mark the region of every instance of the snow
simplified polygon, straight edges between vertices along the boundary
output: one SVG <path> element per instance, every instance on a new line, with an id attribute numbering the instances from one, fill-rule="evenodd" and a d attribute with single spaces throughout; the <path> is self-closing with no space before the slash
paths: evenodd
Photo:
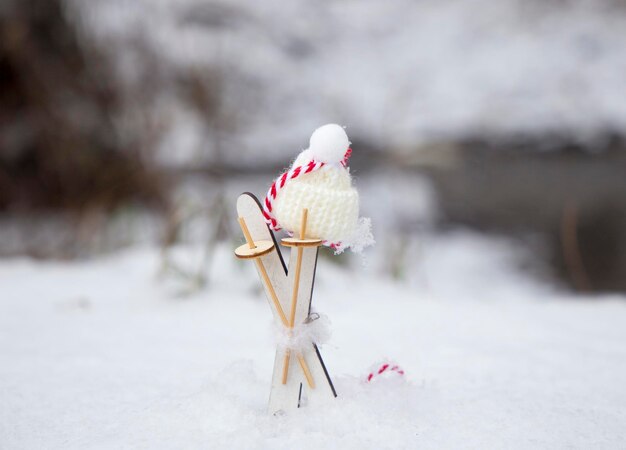
<path id="1" fill-rule="evenodd" d="M 174 297 L 181 280 L 159 277 L 159 251 L 151 248 L 136 248 L 103 258 L 74 263 L 1 260 L 0 266 L 0 448 L 52 448 L 231 448 L 235 449 L 350 448 L 619 448 L 625 447 L 626 389 L 626 306 L 625 297 L 575 297 L 531 279 L 515 268 L 516 248 L 509 243 L 462 232 L 424 237 L 403 282 L 377 276 L 375 263 L 360 271 L 335 264 L 328 258 L 320 258 L 313 306 L 330 318 L 334 335 L 321 351 L 340 396 L 320 409 L 303 408 L 291 416 L 271 417 L 265 413 L 275 346 L 269 308 L 261 293 L 252 266 L 231 256 L 235 243 L 221 244 L 215 255 L 209 287 L 185 298 Z M 393 358 L 404 368 L 407 376 L 382 378 L 368 384 L 363 380 L 372 364 L 385 358 Z M 179 255 L 192 254 L 192 249 L 179 248 Z"/>

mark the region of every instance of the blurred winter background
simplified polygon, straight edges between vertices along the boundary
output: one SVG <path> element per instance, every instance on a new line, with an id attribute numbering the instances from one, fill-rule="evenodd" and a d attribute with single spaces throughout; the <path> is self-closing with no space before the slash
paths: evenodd
<path id="1" fill-rule="evenodd" d="M 303 149 L 313 129 L 330 121 L 345 125 L 354 151 L 350 166 L 362 198 L 362 215 L 372 217 L 377 245 L 362 257 L 324 253 L 315 301 L 334 319 L 336 348 L 327 351 L 331 373 L 359 376 L 373 358 L 398 357 L 421 387 L 411 394 L 425 411 L 400 410 L 419 431 L 404 423 L 395 448 L 412 447 L 418 434 L 426 446 L 499 448 L 506 444 L 609 448 L 623 445 L 625 363 L 626 293 L 626 2 L 619 0 L 422 0 L 226 1 L 200 0 L 3 0 L 0 4 L 0 257 L 0 447 L 12 448 L 109 445 L 154 448 L 148 434 L 165 447 L 213 446 L 288 448 L 298 440 L 280 441 L 262 414 L 272 361 L 271 339 L 265 332 L 270 317 L 251 267 L 232 258 L 232 249 L 243 240 L 235 219 L 235 197 L 244 190 L 262 196 L 272 180 Z M 379 441 L 362 430 L 380 422 L 375 413 L 365 417 L 346 448 L 385 442 L 397 433 L 391 422 Z M 207 381 L 231 362 L 245 393 L 262 399 L 249 405 L 236 390 Z M 499 425 L 500 434 L 481 426 L 508 413 L 521 429 Z M 355 286 L 349 306 L 330 285 Z M 252 360 L 261 383 L 239 366 L 238 358 Z M 542 390 L 518 385 L 520 377 L 539 380 Z M 379 341 L 362 333 L 374 325 L 383 331 Z M 233 420 L 204 420 L 227 409 Z M 171 394 L 182 384 L 199 396 Z M 458 411 L 434 420 L 431 409 Z M 319 428 L 306 429 L 319 445 Z M 258 318 L 240 320 L 241 310 Z M 362 403 L 343 405 L 360 412 Z M 260 426 L 261 436 L 245 434 Z M 226 347 L 211 353 L 216 341 Z M 318 427 L 329 424 L 316 415 Z"/>

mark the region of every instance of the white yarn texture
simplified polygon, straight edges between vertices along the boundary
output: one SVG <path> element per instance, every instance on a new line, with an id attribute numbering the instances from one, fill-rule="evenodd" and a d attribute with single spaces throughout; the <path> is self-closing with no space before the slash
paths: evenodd
<path id="1" fill-rule="evenodd" d="M 298 234 L 304 207 L 308 209 L 306 237 L 318 238 L 339 244 L 335 250 L 338 254 L 348 247 L 357 252 L 374 243 L 369 219 L 359 219 L 359 198 L 357 190 L 352 184 L 351 176 L 348 168 L 343 167 L 339 162 L 335 164 L 327 164 L 319 170 L 306 174 L 288 182 L 274 201 L 273 210 L 278 223 L 284 228 Z M 311 159 L 309 150 L 304 150 L 294 162 L 292 167 L 306 165 Z"/>
<path id="2" fill-rule="evenodd" d="M 288 349 L 299 352 L 310 349 L 313 344 L 319 345 L 323 344 L 329 340 L 331 335 L 331 323 L 326 315 L 313 314 L 311 317 L 313 320 L 297 325 L 292 330 L 282 325 L 274 327 L 277 346 L 282 350 Z"/>

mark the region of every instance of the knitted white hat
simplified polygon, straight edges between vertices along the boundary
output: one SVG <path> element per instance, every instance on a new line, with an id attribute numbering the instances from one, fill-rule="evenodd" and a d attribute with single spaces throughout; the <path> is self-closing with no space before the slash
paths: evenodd
<path id="1" fill-rule="evenodd" d="M 349 247 L 358 252 L 365 247 L 374 243 L 369 219 L 359 219 L 359 198 L 357 190 L 353 187 L 347 161 L 350 151 L 349 147 L 350 143 L 344 130 L 340 125 L 330 124 L 318 128 L 311 137 L 309 148 L 300 153 L 289 170 L 276 180 L 270 189 L 264 205 L 268 222 L 276 229 L 283 228 L 292 232 L 299 230 L 303 209 L 308 208 L 307 237 L 322 238 L 339 253 Z"/>

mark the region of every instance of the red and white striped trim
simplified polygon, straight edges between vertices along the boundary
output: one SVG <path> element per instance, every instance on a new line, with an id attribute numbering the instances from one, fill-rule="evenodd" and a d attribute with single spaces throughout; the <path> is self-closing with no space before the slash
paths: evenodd
<path id="1" fill-rule="evenodd" d="M 375 370 L 369 373 L 367 377 L 367 382 L 371 382 L 373 378 L 374 378 L 386 372 L 389 373 L 394 372 L 401 376 L 405 374 L 404 370 L 396 364 L 388 363 L 384 363 Z"/>
<path id="2" fill-rule="evenodd" d="M 275 217 L 273 213 L 273 204 L 278 194 L 285 186 L 288 182 L 303 175 L 311 173 L 320 169 L 327 164 L 319 161 L 312 160 L 305 165 L 297 166 L 285 172 L 275 179 L 268 191 L 263 204 L 263 214 L 265 221 L 273 231 L 278 231 L 282 229 Z M 347 167 L 348 161 L 352 153 L 352 149 L 348 148 L 341 163 L 344 168 Z M 341 243 L 332 243 L 324 241 L 324 245 L 336 248 Z"/>
<path id="3" fill-rule="evenodd" d="M 263 206 L 263 213 L 266 223 L 275 231 L 279 231 L 281 228 L 273 214 L 273 204 L 278 194 L 285 186 L 288 181 L 296 178 L 302 175 L 310 173 L 320 169 L 325 165 L 325 163 L 311 160 L 308 164 L 294 167 L 281 175 L 273 182 L 268 191 Z"/>

